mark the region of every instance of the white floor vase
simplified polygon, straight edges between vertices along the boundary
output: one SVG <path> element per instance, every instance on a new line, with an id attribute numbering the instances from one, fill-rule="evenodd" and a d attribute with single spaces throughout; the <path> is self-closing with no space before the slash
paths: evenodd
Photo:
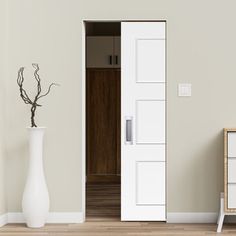
<path id="1" fill-rule="evenodd" d="M 49 210 L 49 196 L 44 174 L 43 163 L 43 140 L 45 128 L 41 127 L 36 127 L 34 128 L 29 128 L 29 164 L 28 175 L 23 195 L 22 206 L 24 216 L 28 227 L 35 228 L 44 227 L 48 214 Z"/>

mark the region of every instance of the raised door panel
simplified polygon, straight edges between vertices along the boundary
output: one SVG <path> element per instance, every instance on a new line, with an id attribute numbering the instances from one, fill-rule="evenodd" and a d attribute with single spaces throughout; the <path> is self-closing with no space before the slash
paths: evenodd
<path id="1" fill-rule="evenodd" d="M 165 82 L 165 40 L 161 39 L 141 39 L 141 38 L 136 40 L 136 64 L 137 71 L 136 78 L 137 82 L 141 82 L 146 83 L 150 82 L 154 83 L 159 82 Z"/>
<path id="2" fill-rule="evenodd" d="M 136 101 L 136 143 L 139 144 L 158 144 L 165 143 L 165 101 L 153 100 L 140 100 Z"/>
<path id="3" fill-rule="evenodd" d="M 113 59 L 114 61 L 113 54 L 113 37 L 109 36 L 87 36 L 86 41 L 86 54 L 87 56 L 86 63 L 87 68 L 112 68 L 113 66 Z"/>
<path id="4" fill-rule="evenodd" d="M 160 204 L 164 205 L 165 203 L 165 163 L 163 162 L 151 161 L 137 161 L 136 164 L 136 173 L 137 177 L 136 192 L 136 204 L 139 205 L 160 205 Z"/>

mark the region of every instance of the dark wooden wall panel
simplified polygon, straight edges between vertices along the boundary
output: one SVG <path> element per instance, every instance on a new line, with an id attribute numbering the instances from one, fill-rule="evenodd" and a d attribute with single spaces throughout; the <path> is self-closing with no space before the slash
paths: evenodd
<path id="1" fill-rule="evenodd" d="M 87 167 L 87 182 L 120 182 L 120 111 L 120 69 L 87 69 L 86 88 L 86 145 Z"/>

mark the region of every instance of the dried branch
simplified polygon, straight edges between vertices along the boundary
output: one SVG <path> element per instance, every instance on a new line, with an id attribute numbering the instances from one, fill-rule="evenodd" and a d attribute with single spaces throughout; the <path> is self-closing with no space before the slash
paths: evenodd
<path id="1" fill-rule="evenodd" d="M 18 72 L 17 84 L 19 85 L 20 91 L 20 95 L 23 100 L 26 104 L 32 104 L 32 101 L 31 100 L 24 89 L 23 90 L 24 75 L 23 77 L 24 67 L 21 67 Z"/>
<path id="2" fill-rule="evenodd" d="M 47 92 L 44 94 L 38 97 L 38 99 L 39 99 L 48 95 L 50 92 L 52 86 L 59 86 L 59 84 L 53 83 L 49 86 L 49 87 Z"/>
<path id="3" fill-rule="evenodd" d="M 35 97 L 35 101 L 37 100 L 39 95 L 40 95 L 41 91 L 41 80 L 38 74 L 39 68 L 38 64 L 33 63 L 32 65 L 35 69 L 34 76 L 37 82 L 37 93 Z"/>
<path id="4" fill-rule="evenodd" d="M 53 83 L 49 86 L 48 91 L 44 94 L 40 96 L 42 90 L 41 85 L 41 79 L 38 73 L 39 69 L 39 68 L 38 64 L 33 63 L 32 65 L 35 69 L 34 73 L 34 77 L 37 82 L 37 92 L 34 98 L 34 100 L 30 99 L 28 95 L 23 87 L 24 77 L 24 67 L 21 67 L 18 72 L 17 83 L 19 87 L 20 91 L 20 95 L 22 99 L 26 104 L 30 104 L 31 106 L 31 127 L 37 127 L 37 125 L 35 123 L 35 116 L 36 108 L 41 105 L 37 103 L 39 99 L 49 94 L 52 86 L 55 85 L 59 85 L 55 83 Z"/>

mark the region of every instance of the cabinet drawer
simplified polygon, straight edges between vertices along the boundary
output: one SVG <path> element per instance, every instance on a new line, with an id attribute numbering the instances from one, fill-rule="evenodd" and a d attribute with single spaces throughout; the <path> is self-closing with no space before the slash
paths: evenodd
<path id="1" fill-rule="evenodd" d="M 228 159 L 228 183 L 236 183 L 236 158 L 232 158 L 234 159 Z"/>
<path id="2" fill-rule="evenodd" d="M 229 210 L 231 208 L 236 208 L 236 184 L 228 184 L 228 206 Z"/>
<path id="3" fill-rule="evenodd" d="M 236 132 L 228 132 L 228 157 L 236 157 Z"/>

